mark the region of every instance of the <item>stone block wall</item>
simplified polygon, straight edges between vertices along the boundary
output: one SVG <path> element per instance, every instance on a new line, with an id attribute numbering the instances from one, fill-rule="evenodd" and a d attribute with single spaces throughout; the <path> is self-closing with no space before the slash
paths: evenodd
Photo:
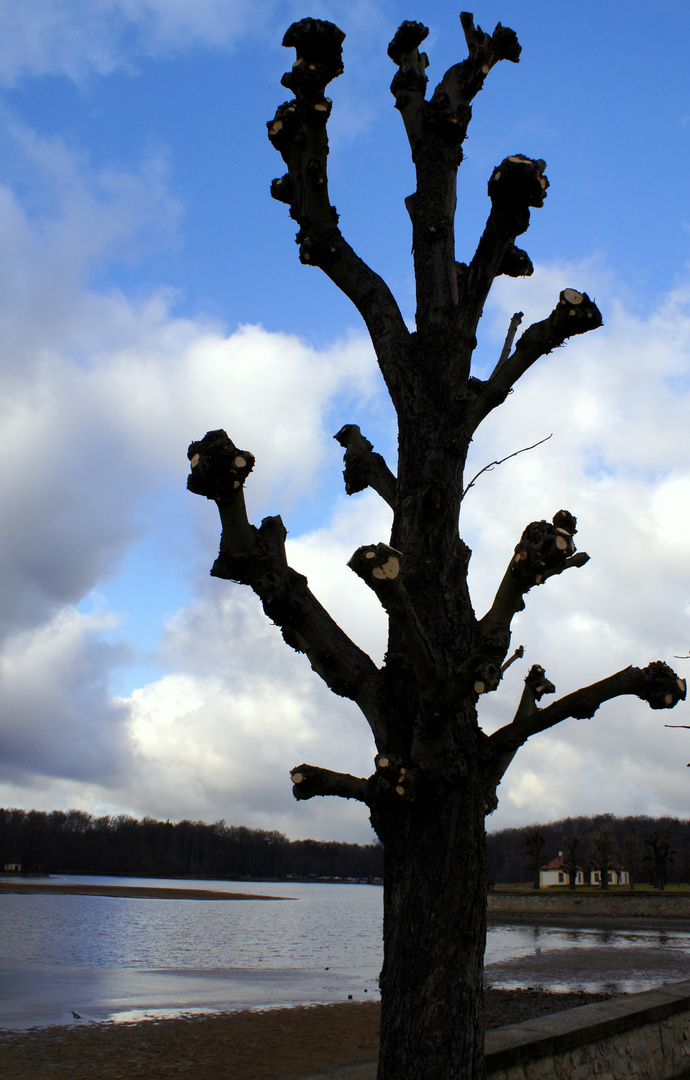
<path id="1" fill-rule="evenodd" d="M 673 1080 L 690 1074 L 690 980 L 628 997 L 585 1006 L 548 1017 L 488 1032 L 486 1039 L 487 1073 L 489 1080 L 629 1080 Z"/>

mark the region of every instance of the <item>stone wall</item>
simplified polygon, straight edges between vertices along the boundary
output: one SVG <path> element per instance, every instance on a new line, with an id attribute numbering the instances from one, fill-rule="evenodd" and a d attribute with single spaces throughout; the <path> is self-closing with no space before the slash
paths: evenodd
<path id="1" fill-rule="evenodd" d="M 690 980 L 628 997 L 585 1006 L 540 1019 L 487 1032 L 486 1040 L 487 1080 L 629 1080 L 671 1080 L 690 1074 Z"/>
<path id="2" fill-rule="evenodd" d="M 511 915 L 522 916 L 549 917 L 561 915 L 583 917 L 601 916 L 669 919 L 690 917 L 690 896 L 667 893 L 614 893 L 608 892 L 583 894 L 537 891 L 521 893 L 494 892 L 488 896 L 488 912 L 490 916 Z"/>

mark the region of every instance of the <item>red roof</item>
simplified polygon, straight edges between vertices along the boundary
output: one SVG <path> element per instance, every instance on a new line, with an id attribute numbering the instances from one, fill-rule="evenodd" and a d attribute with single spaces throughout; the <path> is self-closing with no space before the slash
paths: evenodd
<path id="1" fill-rule="evenodd" d="M 565 860 L 563 856 L 559 855 L 549 863 L 539 868 L 544 871 L 555 870 L 562 870 L 565 866 Z"/>

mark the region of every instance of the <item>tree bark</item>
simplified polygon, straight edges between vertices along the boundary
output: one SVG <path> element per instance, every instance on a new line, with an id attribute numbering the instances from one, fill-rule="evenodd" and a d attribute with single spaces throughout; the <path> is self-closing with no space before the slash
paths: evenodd
<path id="1" fill-rule="evenodd" d="M 484 811 L 480 792 L 471 784 L 465 789 L 436 790 L 433 798 L 402 806 L 384 826 L 384 961 L 381 976 L 382 1009 L 378 1080 L 449 1080 L 460 1077 L 484 1080 L 483 1050 L 484 1034 L 482 989 L 485 940 L 486 882 Z"/>

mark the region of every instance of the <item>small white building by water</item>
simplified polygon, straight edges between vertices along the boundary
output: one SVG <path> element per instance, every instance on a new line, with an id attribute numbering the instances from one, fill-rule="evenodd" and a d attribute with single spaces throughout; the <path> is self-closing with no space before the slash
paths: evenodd
<path id="1" fill-rule="evenodd" d="M 565 865 L 563 852 L 559 852 L 558 856 L 547 864 L 540 868 L 540 888 L 569 885 L 569 875 Z M 601 875 L 599 870 L 586 871 L 578 866 L 576 874 L 576 886 L 590 885 L 601 886 Z M 611 867 L 608 871 L 608 885 L 629 886 L 630 882 L 629 871 L 622 869 L 618 870 Z"/>

